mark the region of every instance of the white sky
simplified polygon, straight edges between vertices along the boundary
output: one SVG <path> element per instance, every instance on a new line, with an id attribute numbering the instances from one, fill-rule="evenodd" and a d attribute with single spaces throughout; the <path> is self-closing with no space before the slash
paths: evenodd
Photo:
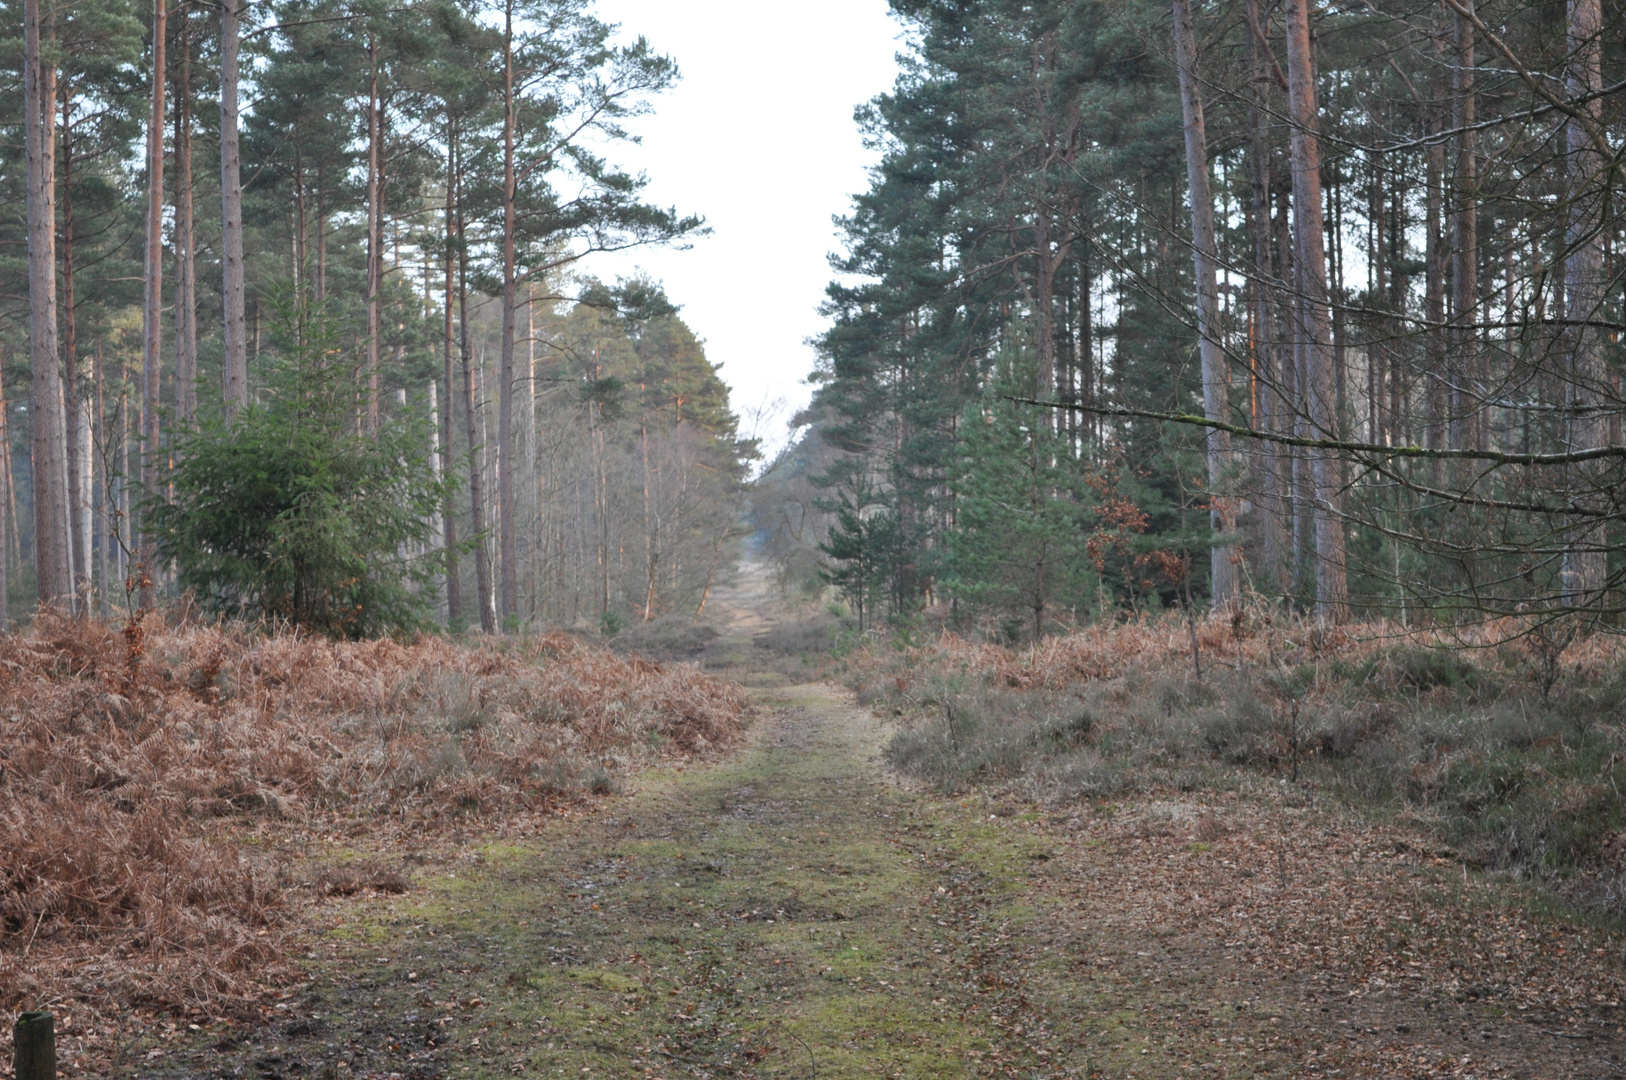
<path id="1" fill-rule="evenodd" d="M 772 450 L 785 439 L 785 420 L 808 400 L 813 353 L 805 341 L 825 326 L 817 311 L 831 273 L 826 256 L 840 247 L 830 218 L 848 212 L 851 195 L 867 188 L 866 168 L 874 158 L 864 150 L 852 118 L 854 106 L 892 87 L 900 27 L 888 17 L 885 0 L 824 0 L 816 5 L 719 0 L 598 0 L 598 15 L 677 60 L 684 77 L 675 89 L 654 100 L 654 114 L 637 122 L 643 145 L 614 149 L 613 162 L 649 174 L 649 200 L 705 216 L 713 232 L 686 251 L 648 250 L 597 258 L 585 269 L 607 280 L 641 269 L 661 281 L 733 391 L 732 401 L 748 433 L 760 406 L 783 398 L 785 409 L 758 433 Z"/>

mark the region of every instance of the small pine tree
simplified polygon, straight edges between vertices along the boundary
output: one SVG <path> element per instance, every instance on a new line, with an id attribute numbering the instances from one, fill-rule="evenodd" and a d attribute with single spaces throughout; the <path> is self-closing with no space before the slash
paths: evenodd
<path id="1" fill-rule="evenodd" d="M 886 590 L 889 555 L 896 538 L 895 522 L 880 492 L 861 478 L 851 489 L 841 491 L 837 500 L 830 508 L 837 519 L 817 549 L 835 563 L 821 571 L 822 580 L 836 588 L 852 607 L 861 632 L 865 627 L 867 611 L 872 622 L 876 596 Z"/>
<path id="2" fill-rule="evenodd" d="M 1051 611 L 1078 603 L 1092 583 L 1089 537 L 1090 493 L 1080 489 L 1081 471 L 1065 441 L 1052 426 L 1053 411 L 1010 402 L 1004 395 L 1024 393 L 1031 380 L 1021 358 L 1004 363 L 983 401 L 967 410 L 961 430 L 964 434 L 954 478 L 956 526 L 949 535 L 947 586 L 965 608 L 998 616 L 1005 637 L 1020 637 L 1025 626 L 1035 640 L 1042 636 Z"/>
<path id="3" fill-rule="evenodd" d="M 339 639 L 409 634 L 424 626 L 438 554 L 429 546 L 432 515 L 445 502 L 445 483 L 434 478 L 427 453 L 432 438 L 425 418 L 407 414 L 386 419 L 375 434 L 359 434 L 354 357 L 341 347 L 338 326 L 323 304 L 283 303 L 278 313 L 279 362 L 261 399 L 229 422 L 213 416 L 177 438 L 172 501 L 154 500 L 149 509 L 158 531 L 158 555 L 175 566 L 179 582 L 211 610 L 225 616 L 279 621 Z"/>

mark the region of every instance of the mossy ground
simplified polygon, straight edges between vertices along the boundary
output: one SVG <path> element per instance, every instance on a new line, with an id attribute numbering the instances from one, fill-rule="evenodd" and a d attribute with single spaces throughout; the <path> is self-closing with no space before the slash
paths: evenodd
<path id="1" fill-rule="evenodd" d="M 1449 1069 L 1437 1060 L 1406 1075 L 1453 1075 L 1471 1037 L 1479 1054 L 1504 1039 L 1495 1002 L 1434 1006 L 1345 997 L 1310 977 L 1284 976 L 1185 929 L 1119 918 L 1136 900 L 1082 899 L 1089 875 L 1131 860 L 1188 867 L 1196 888 L 1212 889 L 1220 857 L 1206 842 L 1149 847 L 1132 838 L 1101 843 L 1028 806 L 929 795 L 890 784 L 877 762 L 883 731 L 836 690 L 814 684 L 762 692 L 763 721 L 750 748 L 718 765 L 644 775 L 639 790 L 520 839 L 465 848 L 457 859 L 421 872 L 410 894 L 348 907 L 344 925 L 313 933 L 307 959 L 313 980 L 267 1026 L 243 1039 L 174 1047 L 142 1074 L 327 1078 L 666 1077 L 1115 1077 L 1377 1075 L 1367 1050 L 1381 1041 L 1392 1064 L 1414 1038 L 1437 1059 L 1450 1028 Z M 1554 1040 L 1553 1070 L 1489 1070 L 1478 1075 L 1610 1075 L 1577 1059 L 1582 1044 Z"/>

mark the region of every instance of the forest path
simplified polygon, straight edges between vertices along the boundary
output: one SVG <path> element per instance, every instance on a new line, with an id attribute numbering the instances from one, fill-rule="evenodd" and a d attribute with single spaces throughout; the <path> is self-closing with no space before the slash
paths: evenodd
<path id="1" fill-rule="evenodd" d="M 1493 1002 L 1457 1005 L 1344 994 L 1309 970 L 1281 975 L 1216 939 L 1147 922 L 1144 909 L 1164 858 L 1134 839 L 1107 846 L 1027 808 L 913 792 L 890 781 L 877 759 L 884 729 L 838 688 L 810 683 L 758 693 L 763 715 L 750 745 L 724 762 L 644 774 L 638 791 L 516 838 L 473 844 L 420 874 L 412 893 L 344 908 L 343 921 L 312 932 L 307 954 L 313 981 L 255 1036 L 155 1062 L 142 1075 L 407 1078 L 528 1076 L 1037 1078 L 1220 1076 L 1611 1076 L 1617 1036 L 1559 1038 L 1532 1015 L 1513 1023 Z M 1113 884 L 1123 872 L 1144 881 L 1145 894 Z"/>
<path id="2" fill-rule="evenodd" d="M 762 635 L 786 631 L 763 570 L 747 566 L 710 612 L 721 633 L 703 657 L 708 667 L 741 673 L 753 688 L 760 714 L 749 744 L 723 761 L 642 773 L 635 791 L 501 839 L 473 837 L 421 866 L 407 895 L 337 905 L 302 945 L 311 982 L 284 1002 L 268 1024 L 236 1038 L 171 1047 L 136 1072 L 144 1076 L 415 1080 L 512 1077 L 812 1078 L 1461 1076 L 1598 1077 L 1621 1075 L 1619 1033 L 1571 1018 L 1514 1013 L 1493 995 L 1464 1001 L 1350 989 L 1315 967 L 1262 963 L 1255 946 L 1163 920 L 1161 905 L 1252 887 L 1281 868 L 1268 849 L 1240 857 L 1130 824 L 1171 803 L 1098 808 L 1111 826 L 983 796 L 948 798 L 898 784 L 879 759 L 887 729 L 843 690 L 763 667 Z"/>

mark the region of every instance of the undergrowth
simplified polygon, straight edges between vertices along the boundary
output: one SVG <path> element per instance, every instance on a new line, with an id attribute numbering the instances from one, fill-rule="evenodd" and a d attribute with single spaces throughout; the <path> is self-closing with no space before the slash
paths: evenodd
<path id="1" fill-rule="evenodd" d="M 1467 641 L 1379 626 L 1362 628 L 1361 636 L 1242 616 L 1199 626 L 1202 678 L 1193 667 L 1188 626 L 1176 619 L 1094 628 L 1017 651 L 948 635 L 913 647 L 873 645 L 846 657 L 847 678 L 864 701 L 900 724 L 884 752 L 891 767 L 948 792 L 983 786 L 1038 800 L 1061 802 L 1142 792 L 1232 789 L 1265 777 L 1308 785 L 1364 813 L 1404 814 L 1431 829 L 1467 864 L 1549 884 L 1571 899 L 1618 917 L 1626 911 L 1626 647 L 1615 637 L 1577 638 L 1563 653 L 1553 682 L 1554 660 L 1501 625 Z"/>
<path id="2" fill-rule="evenodd" d="M 279 975 L 284 939 L 300 906 L 325 896 L 406 887 L 398 862 L 361 859 L 313 865 L 303 853 L 337 839 L 346 847 L 383 849 L 442 831 L 549 808 L 614 786 L 629 770 L 667 755 L 692 756 L 734 743 L 743 729 L 746 701 L 741 690 L 689 667 L 626 659 L 558 635 L 508 646 L 462 646 L 440 639 L 339 643 L 297 634 L 264 635 L 193 623 L 171 626 L 155 614 L 132 626 L 42 616 L 26 634 L 0 637 L 0 1007 L 17 1008 L 71 998 L 111 1012 L 139 1006 L 220 1014 L 247 1007 Z"/>

